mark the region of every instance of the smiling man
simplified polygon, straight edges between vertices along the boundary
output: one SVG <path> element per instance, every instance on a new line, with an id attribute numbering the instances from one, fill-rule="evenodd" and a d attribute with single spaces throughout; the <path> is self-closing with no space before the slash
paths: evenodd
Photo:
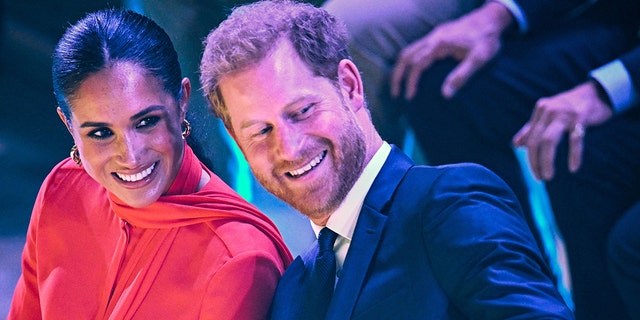
<path id="1" fill-rule="evenodd" d="M 245 156 L 255 176 L 265 188 L 309 217 L 321 243 L 325 243 L 324 234 L 334 234 L 328 245 L 333 251 L 315 247 L 295 260 L 280 281 L 271 309 L 273 319 L 298 319 L 397 318 L 444 319 L 473 318 L 494 319 L 519 318 L 572 319 L 573 315 L 560 296 L 511 190 L 491 172 L 477 165 L 465 164 L 437 167 L 417 166 L 397 148 L 386 143 L 375 130 L 365 100 L 359 70 L 348 57 L 345 27 L 325 11 L 306 4 L 283 1 L 262 1 L 237 8 L 221 25 L 208 35 L 201 65 L 201 80 L 206 96 Z M 323 292 L 318 274 L 322 261 L 328 261 L 328 293 Z"/>

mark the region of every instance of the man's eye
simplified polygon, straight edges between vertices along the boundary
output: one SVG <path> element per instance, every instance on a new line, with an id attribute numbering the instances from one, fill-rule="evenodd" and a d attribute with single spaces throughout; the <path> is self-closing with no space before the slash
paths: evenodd
<path id="1" fill-rule="evenodd" d="M 105 128 L 101 128 L 90 132 L 88 135 L 91 138 L 100 140 L 108 138 L 112 136 L 113 134 L 111 130 Z"/>
<path id="2" fill-rule="evenodd" d="M 271 126 L 267 126 L 263 128 L 256 133 L 256 136 L 260 136 L 264 135 L 268 133 L 272 130 L 272 128 Z"/>
<path id="3" fill-rule="evenodd" d="M 156 116 L 151 116 L 153 117 L 148 117 L 141 120 L 136 126 L 138 128 L 152 127 L 156 125 L 159 122 L 160 118 Z"/>
<path id="4" fill-rule="evenodd" d="M 296 114 L 297 117 L 303 117 L 307 114 L 309 113 L 313 106 L 314 105 L 310 104 L 300 109 Z"/>

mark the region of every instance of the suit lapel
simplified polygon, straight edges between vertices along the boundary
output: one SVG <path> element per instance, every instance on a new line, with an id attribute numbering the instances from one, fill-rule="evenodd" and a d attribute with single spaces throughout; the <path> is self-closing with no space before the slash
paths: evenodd
<path id="1" fill-rule="evenodd" d="M 377 250 L 387 219 L 387 205 L 391 200 L 398 185 L 408 170 L 414 164 L 399 149 L 393 147 L 391 153 L 380 171 L 366 197 L 358 219 L 350 247 L 330 306 L 327 315 L 327 319 L 350 318 L 361 290 L 369 267 Z"/>

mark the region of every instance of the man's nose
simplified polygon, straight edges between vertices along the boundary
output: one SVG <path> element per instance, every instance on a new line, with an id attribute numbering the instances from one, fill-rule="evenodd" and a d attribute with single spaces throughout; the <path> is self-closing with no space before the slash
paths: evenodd
<path id="1" fill-rule="evenodd" d="M 276 148 L 278 155 L 286 160 L 294 160 L 299 154 L 301 147 L 303 139 L 301 133 L 297 130 L 296 126 L 289 124 L 284 124 L 286 125 L 281 125 L 275 128 Z"/>

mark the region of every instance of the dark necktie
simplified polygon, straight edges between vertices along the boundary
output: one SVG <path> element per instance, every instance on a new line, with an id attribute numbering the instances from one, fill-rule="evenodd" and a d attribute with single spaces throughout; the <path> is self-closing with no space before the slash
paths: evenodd
<path id="1" fill-rule="evenodd" d="M 327 228 L 323 228 L 319 234 L 317 243 L 312 249 L 296 259 L 292 265 L 285 273 L 279 284 L 273 299 L 270 312 L 270 320 L 324 320 L 332 297 L 335 283 L 336 261 L 333 246 L 338 234 Z"/>
<path id="2" fill-rule="evenodd" d="M 310 268 L 308 288 L 309 294 L 303 303 L 309 304 L 309 316 L 324 319 L 334 291 L 336 268 L 336 261 L 333 246 L 338 234 L 325 227 L 320 232 L 318 238 L 318 252 L 314 261 Z"/>

